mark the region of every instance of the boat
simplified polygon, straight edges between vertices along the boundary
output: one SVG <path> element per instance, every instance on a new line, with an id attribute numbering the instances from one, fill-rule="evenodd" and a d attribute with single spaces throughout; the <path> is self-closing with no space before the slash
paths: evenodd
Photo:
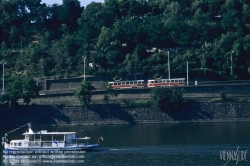
<path id="1" fill-rule="evenodd" d="M 34 132 L 31 128 L 31 123 L 27 123 L 27 124 L 9 132 L 4 135 L 6 136 L 2 138 L 2 142 L 4 146 L 4 153 L 10 154 L 26 153 L 24 152 L 31 153 L 40 153 L 38 152 L 44 153 L 54 151 L 62 152 L 67 151 L 80 151 L 91 150 L 99 146 L 99 144 L 91 144 L 89 143 L 90 137 L 76 138 L 76 132 L 49 132 L 46 130 L 36 131 Z M 22 134 L 24 137 L 24 139 L 11 140 L 9 144 L 7 139 L 8 133 L 15 131 L 20 128 L 25 126 L 27 125 L 29 130 Z M 99 143 L 99 139 L 98 137 L 98 141 Z"/>

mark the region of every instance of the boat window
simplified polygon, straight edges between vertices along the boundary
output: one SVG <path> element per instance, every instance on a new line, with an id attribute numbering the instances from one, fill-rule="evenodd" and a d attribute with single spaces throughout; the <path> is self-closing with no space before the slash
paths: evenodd
<path id="1" fill-rule="evenodd" d="M 17 146 L 17 143 L 14 143 L 14 146 Z"/>
<path id="2" fill-rule="evenodd" d="M 22 143 L 20 142 L 19 141 L 18 146 L 22 146 Z"/>
<path id="3" fill-rule="evenodd" d="M 11 146 L 13 146 L 13 143 L 11 143 Z"/>

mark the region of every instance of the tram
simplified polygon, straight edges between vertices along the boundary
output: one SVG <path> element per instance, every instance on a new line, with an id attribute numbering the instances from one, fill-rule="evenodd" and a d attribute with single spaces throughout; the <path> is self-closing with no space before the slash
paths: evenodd
<path id="1" fill-rule="evenodd" d="M 185 78 L 176 78 L 172 79 L 166 79 L 152 80 L 148 80 L 147 87 L 151 87 L 164 86 L 184 86 L 186 85 Z"/>
<path id="2" fill-rule="evenodd" d="M 145 85 L 144 80 L 130 80 L 128 81 L 124 81 L 112 82 L 108 82 L 109 86 L 110 84 L 112 88 L 115 89 L 130 88 L 138 88 L 145 87 Z"/>
<path id="3" fill-rule="evenodd" d="M 112 86 L 110 87 L 114 89 L 133 88 L 138 88 L 149 87 L 147 88 L 162 86 L 185 86 L 186 84 L 185 78 L 176 78 L 172 79 L 161 79 L 149 80 L 146 82 L 143 80 L 137 80 L 121 81 L 109 82 L 107 83 Z"/>

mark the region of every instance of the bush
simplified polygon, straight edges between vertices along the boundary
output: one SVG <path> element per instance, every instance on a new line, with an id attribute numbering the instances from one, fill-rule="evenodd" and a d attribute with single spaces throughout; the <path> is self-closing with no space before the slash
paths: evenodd
<path id="1" fill-rule="evenodd" d="M 221 91 L 220 94 L 220 100 L 223 101 L 228 101 L 228 99 L 224 91 Z"/>
<path id="2" fill-rule="evenodd" d="M 133 101 L 127 100 L 123 100 L 123 102 L 125 105 L 125 107 L 136 108 L 146 108 L 151 106 L 152 105 L 151 101 L 145 100 L 137 100 Z"/>
<path id="3" fill-rule="evenodd" d="M 163 111 L 164 110 L 171 108 L 176 108 L 182 105 L 183 101 L 183 96 L 184 90 L 182 89 L 177 88 L 161 87 L 156 87 L 152 89 L 151 94 L 151 98 L 153 103 L 155 107 Z"/>

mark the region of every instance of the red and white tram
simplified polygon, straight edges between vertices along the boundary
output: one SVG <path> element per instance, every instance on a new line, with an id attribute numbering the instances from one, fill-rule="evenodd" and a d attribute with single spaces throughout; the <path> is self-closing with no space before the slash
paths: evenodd
<path id="1" fill-rule="evenodd" d="M 147 87 L 151 87 L 164 86 L 182 86 L 186 85 L 185 78 L 176 78 L 172 79 L 166 79 L 152 80 L 148 80 Z"/>
<path id="2" fill-rule="evenodd" d="M 113 82 L 108 82 L 108 84 L 110 84 L 113 89 L 129 88 L 136 88 L 145 87 L 145 85 L 144 80 L 131 80 L 127 81 L 123 81 Z"/>

